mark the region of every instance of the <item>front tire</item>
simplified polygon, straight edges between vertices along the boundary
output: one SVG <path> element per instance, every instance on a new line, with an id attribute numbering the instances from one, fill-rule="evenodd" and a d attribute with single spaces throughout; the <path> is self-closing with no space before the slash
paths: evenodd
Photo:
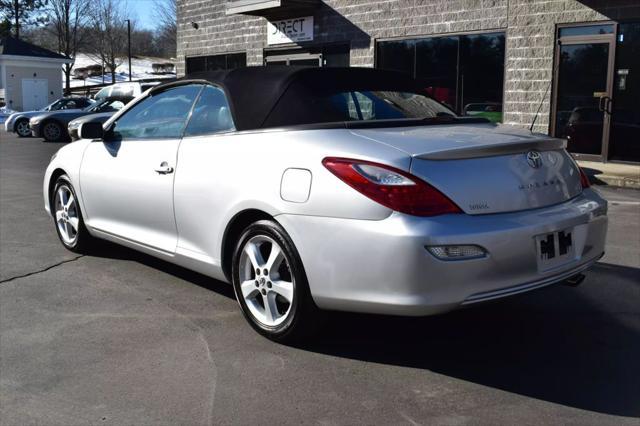
<path id="1" fill-rule="evenodd" d="M 71 251 L 78 253 L 86 253 L 95 243 L 95 239 L 89 233 L 84 224 L 80 207 L 75 191 L 69 179 L 66 175 L 62 175 L 57 179 L 52 196 L 52 200 L 51 204 L 55 227 L 59 238 L 64 247 Z"/>
<path id="2" fill-rule="evenodd" d="M 19 119 L 15 124 L 14 128 L 16 133 L 19 137 L 30 137 L 31 135 L 31 130 L 29 126 L 29 120 L 25 118 L 21 119 Z"/>
<path id="3" fill-rule="evenodd" d="M 277 222 L 262 219 L 246 228 L 239 240 L 233 256 L 232 278 L 235 295 L 245 317 L 251 326 L 262 335 L 277 342 L 289 342 L 298 340 L 311 334 L 319 324 L 319 311 L 312 300 L 302 262 L 296 249 L 286 232 Z"/>
<path id="4" fill-rule="evenodd" d="M 54 121 L 44 123 L 42 130 L 42 135 L 44 139 L 48 142 L 57 142 L 63 140 L 64 136 L 64 130 L 60 124 Z"/>

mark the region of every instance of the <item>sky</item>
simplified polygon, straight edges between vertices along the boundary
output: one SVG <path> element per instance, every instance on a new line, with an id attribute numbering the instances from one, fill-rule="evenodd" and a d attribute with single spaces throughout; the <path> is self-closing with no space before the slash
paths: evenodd
<path id="1" fill-rule="evenodd" d="M 138 25 L 139 28 L 148 29 L 155 29 L 156 25 L 153 9 L 154 9 L 156 3 L 155 0 L 128 0 L 127 3 L 131 11 L 137 19 Z"/>

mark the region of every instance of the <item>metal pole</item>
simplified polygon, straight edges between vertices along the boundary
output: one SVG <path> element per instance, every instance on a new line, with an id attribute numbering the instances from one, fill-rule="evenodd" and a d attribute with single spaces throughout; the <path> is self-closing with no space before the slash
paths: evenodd
<path id="1" fill-rule="evenodd" d="M 129 76 L 129 81 L 132 81 L 131 60 L 131 30 L 130 21 L 131 20 L 127 19 L 128 33 L 128 56 Z"/>

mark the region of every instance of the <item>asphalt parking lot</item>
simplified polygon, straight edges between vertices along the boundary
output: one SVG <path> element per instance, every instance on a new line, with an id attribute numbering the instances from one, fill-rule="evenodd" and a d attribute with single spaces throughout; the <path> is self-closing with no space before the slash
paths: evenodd
<path id="1" fill-rule="evenodd" d="M 63 249 L 42 206 L 41 180 L 50 156 L 63 145 L 32 139 L 18 139 L 2 132 L 0 144 L 0 423 L 4 425 L 106 425 L 315 424 L 580 424 L 603 425 L 640 424 L 640 192 L 602 187 L 601 191 L 610 201 L 610 227 L 606 255 L 579 288 L 559 286 L 438 317 L 413 319 L 343 314 L 333 314 L 322 334 L 312 341 L 296 347 L 277 345 L 253 332 L 243 318 L 228 285 L 131 251 L 108 245 L 95 256 L 79 256 Z"/>

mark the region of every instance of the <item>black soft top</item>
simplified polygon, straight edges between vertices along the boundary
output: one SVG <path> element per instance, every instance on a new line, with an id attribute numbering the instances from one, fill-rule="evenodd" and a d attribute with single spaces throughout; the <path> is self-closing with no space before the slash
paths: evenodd
<path id="1" fill-rule="evenodd" d="M 294 124 L 288 120 L 291 110 L 285 105 L 279 105 L 285 94 L 287 99 L 298 98 L 296 115 L 304 112 L 305 99 L 312 93 L 320 93 L 372 89 L 378 90 L 421 91 L 414 80 L 396 72 L 367 68 L 326 68 L 275 66 L 261 66 L 240 68 L 231 70 L 194 73 L 186 76 L 176 81 L 157 86 L 151 92 L 157 92 L 165 88 L 190 82 L 206 81 L 219 86 L 226 92 L 235 124 L 237 130 L 250 130 Z"/>

